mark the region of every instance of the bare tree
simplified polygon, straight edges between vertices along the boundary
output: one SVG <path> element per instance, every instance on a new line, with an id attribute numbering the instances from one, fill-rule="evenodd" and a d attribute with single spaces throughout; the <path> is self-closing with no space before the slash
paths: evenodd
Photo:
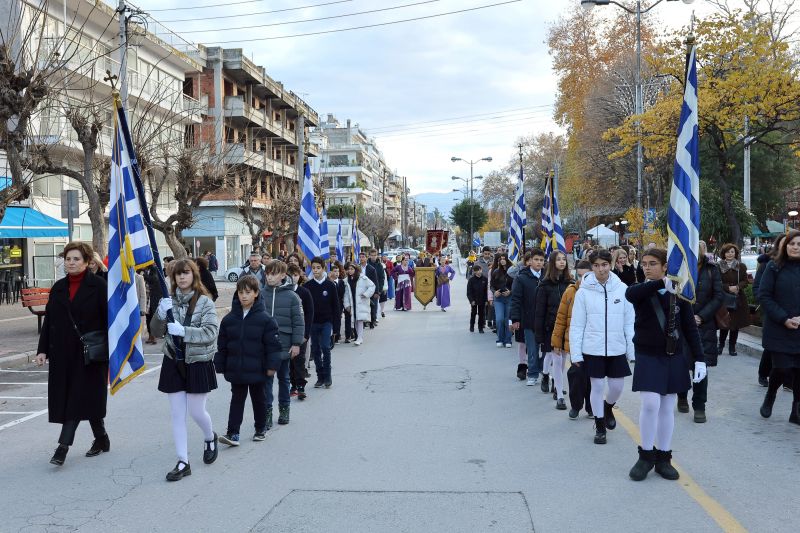
<path id="1" fill-rule="evenodd" d="M 383 251 L 384 244 L 393 230 L 394 226 L 393 222 L 385 217 L 380 208 L 369 208 L 364 214 L 359 216 L 359 229 L 365 233 L 371 240 L 374 248 Z"/>

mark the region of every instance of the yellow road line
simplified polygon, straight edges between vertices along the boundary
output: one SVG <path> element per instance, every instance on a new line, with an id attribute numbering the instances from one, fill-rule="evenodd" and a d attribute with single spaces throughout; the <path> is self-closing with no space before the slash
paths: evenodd
<path id="1" fill-rule="evenodd" d="M 746 533 L 747 529 L 729 512 L 718 502 L 704 491 L 688 474 L 688 473 L 673 460 L 672 464 L 680 474 L 680 485 L 706 512 L 720 527 L 723 531 L 731 533 Z M 641 441 L 638 426 L 619 409 L 615 409 L 615 417 L 617 420 L 638 445 Z"/>

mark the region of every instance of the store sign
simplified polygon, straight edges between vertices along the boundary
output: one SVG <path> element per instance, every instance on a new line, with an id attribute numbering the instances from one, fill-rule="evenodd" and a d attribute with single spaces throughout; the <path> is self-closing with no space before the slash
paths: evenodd
<path id="1" fill-rule="evenodd" d="M 22 250 L 21 248 L 17 246 L 13 246 L 10 250 L 10 254 L 9 254 L 11 258 L 21 258 L 22 256 Z"/>

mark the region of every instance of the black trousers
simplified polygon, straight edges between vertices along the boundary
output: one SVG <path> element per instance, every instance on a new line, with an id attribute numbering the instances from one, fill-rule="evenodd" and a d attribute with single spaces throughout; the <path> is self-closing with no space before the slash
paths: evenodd
<path id="1" fill-rule="evenodd" d="M 266 416 L 267 406 L 266 389 L 264 383 L 257 383 L 253 384 L 231 384 L 231 390 L 232 394 L 229 412 L 228 427 L 228 434 L 239 434 L 243 419 L 244 409 L 247 396 L 249 392 L 253 409 L 256 433 L 257 432 L 266 430 Z"/>
<path id="2" fill-rule="evenodd" d="M 352 321 L 351 316 L 351 312 L 347 311 L 344 311 L 345 333 L 345 339 L 347 340 L 355 338 L 355 332 Z"/>
<path id="3" fill-rule="evenodd" d="M 708 375 L 703 380 L 698 383 L 692 383 L 692 408 L 697 411 L 704 411 L 707 400 L 708 382 Z M 678 393 L 678 398 L 688 399 L 688 392 Z"/>
<path id="4" fill-rule="evenodd" d="M 737 329 L 731 330 L 723 329 L 719 329 L 719 344 L 721 347 L 724 346 L 726 338 L 730 332 L 729 341 L 729 351 L 735 351 L 736 346 L 738 338 L 739 330 Z"/>
<path id="5" fill-rule="evenodd" d="M 300 346 L 300 352 L 298 356 L 290 359 L 289 366 L 291 387 L 295 389 L 299 387 L 305 387 L 307 382 L 306 377 L 305 355 L 308 343 L 307 341 Z"/>
<path id="6" fill-rule="evenodd" d="M 485 326 L 485 321 L 486 303 L 476 303 L 476 305 L 471 306 L 470 323 L 470 328 L 473 329 L 475 325 L 476 314 L 477 315 L 478 321 L 478 326 L 479 330 L 483 330 Z"/>
<path id="7" fill-rule="evenodd" d="M 569 386 L 569 396 L 571 408 L 579 411 L 585 406 L 587 413 L 591 411 L 590 395 L 591 391 L 591 383 L 584 363 L 580 366 L 572 364 L 567 372 L 567 379 Z"/>
<path id="8" fill-rule="evenodd" d="M 371 322 L 373 326 L 377 319 L 377 315 L 379 304 L 379 299 L 374 297 L 370 298 L 370 308 Z"/>
<path id="9" fill-rule="evenodd" d="M 59 444 L 70 446 L 73 444 L 76 431 L 80 423 L 80 420 L 68 420 L 62 425 L 62 429 L 58 440 Z M 100 419 L 89 421 L 95 440 L 102 437 L 107 433 L 104 426 L 104 420 Z"/>

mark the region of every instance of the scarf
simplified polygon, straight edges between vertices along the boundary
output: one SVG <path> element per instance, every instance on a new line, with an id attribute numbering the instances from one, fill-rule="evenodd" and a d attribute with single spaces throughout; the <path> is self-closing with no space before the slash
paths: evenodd
<path id="1" fill-rule="evenodd" d="M 723 274 L 730 270 L 738 270 L 739 261 L 735 259 L 730 262 L 724 259 L 720 261 L 719 266 Z"/>

